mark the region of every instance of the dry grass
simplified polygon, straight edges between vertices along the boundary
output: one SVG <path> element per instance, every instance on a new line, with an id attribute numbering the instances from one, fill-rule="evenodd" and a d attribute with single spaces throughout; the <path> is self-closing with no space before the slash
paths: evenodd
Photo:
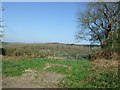
<path id="1" fill-rule="evenodd" d="M 90 60 L 91 60 L 91 64 L 93 64 L 93 71 L 95 72 L 99 72 L 103 70 L 103 71 L 106 70 L 111 70 L 115 71 L 113 70 L 118 71 L 118 67 L 119 63 L 118 60 L 120 60 L 120 58 L 118 54 L 119 53 L 107 51 L 100 50 L 102 51 L 97 51 L 97 52 L 92 54 L 91 56 L 92 56 Z"/>
<path id="2" fill-rule="evenodd" d="M 3 47 L 6 51 L 5 50 L 6 54 L 5 56 L 9 57 L 18 58 L 49 58 L 54 57 L 54 59 L 56 58 L 60 59 L 58 58 L 66 58 L 77 59 L 81 58 L 82 55 L 90 54 L 93 50 L 96 50 L 100 48 L 98 46 L 94 46 L 90 47 L 86 45 L 81 45 L 69 44 L 53 43 L 35 43 L 31 44 L 17 43 L 9 43 L 4 45 L 3 46 Z"/>
<path id="3" fill-rule="evenodd" d="M 108 68 L 113 67 L 118 68 L 118 60 L 109 60 L 102 58 L 100 59 L 96 59 L 95 61 L 91 62 L 94 66 L 103 67 L 104 68 Z"/>
<path id="4" fill-rule="evenodd" d="M 104 59 L 102 58 L 109 60 L 119 60 L 120 59 L 120 55 L 117 54 L 119 53 L 108 50 L 100 50 L 96 52 L 91 54 L 91 60 L 102 59 L 100 58 Z"/>
<path id="5" fill-rule="evenodd" d="M 0 60 L 2 60 L 3 56 L 4 55 L 0 55 Z"/>

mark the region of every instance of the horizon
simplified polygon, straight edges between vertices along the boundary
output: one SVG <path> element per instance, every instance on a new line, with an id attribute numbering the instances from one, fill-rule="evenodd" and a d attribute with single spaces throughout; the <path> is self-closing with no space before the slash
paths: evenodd
<path id="1" fill-rule="evenodd" d="M 76 21 L 77 16 L 76 12 L 77 14 L 78 9 L 85 10 L 85 7 L 86 3 L 80 2 L 3 2 L 2 4 L 5 9 L 3 12 L 3 18 L 4 20 L 3 25 L 8 26 L 3 29 L 5 32 L 5 36 L 3 37 L 3 41 L 6 42 L 10 42 L 29 43 L 48 43 L 56 42 L 60 43 L 79 44 L 90 44 L 90 42 L 84 41 L 78 42 L 75 38 L 75 34 L 79 29 L 77 28 L 78 24 Z"/>
<path id="2" fill-rule="evenodd" d="M 1 42 L 4 43 L 17 44 L 63 44 L 76 45 L 88 45 L 92 46 L 90 45 L 101 46 L 98 44 L 83 44 L 75 43 L 77 44 L 73 43 L 65 43 L 53 42 L 47 42 L 43 43 L 45 42 L 41 43 L 31 43 L 19 42 Z"/>

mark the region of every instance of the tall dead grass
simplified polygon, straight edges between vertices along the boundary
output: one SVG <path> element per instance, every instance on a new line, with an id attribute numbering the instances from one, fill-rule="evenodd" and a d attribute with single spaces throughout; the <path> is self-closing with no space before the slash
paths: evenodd
<path id="1" fill-rule="evenodd" d="M 31 44 L 17 43 L 10 43 L 8 44 L 3 45 L 4 50 L 3 51 L 3 55 L 8 57 L 12 57 L 27 58 L 41 58 L 56 57 L 72 58 L 76 59 L 81 58 L 82 55 L 89 54 L 94 50 L 100 49 L 99 48 L 98 46 L 94 46 L 90 47 L 86 45 L 87 46 L 82 45 L 66 44 L 50 43 L 35 43 Z"/>

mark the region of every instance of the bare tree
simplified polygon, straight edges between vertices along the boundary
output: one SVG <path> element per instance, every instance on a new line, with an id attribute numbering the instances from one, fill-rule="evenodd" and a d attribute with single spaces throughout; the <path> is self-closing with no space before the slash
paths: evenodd
<path id="1" fill-rule="evenodd" d="M 119 20 L 118 17 L 120 13 L 119 10 L 119 2 L 96 2 L 92 3 L 89 3 L 87 6 L 87 7 L 86 11 L 81 12 L 80 10 L 78 13 L 78 18 L 77 16 L 79 27 L 80 25 L 80 30 L 77 32 L 76 37 L 78 39 L 83 39 L 88 40 L 92 42 L 95 42 L 100 43 L 101 47 L 103 47 L 107 41 L 109 37 L 110 33 L 117 31 L 119 29 L 118 20 Z"/>
<path id="2" fill-rule="evenodd" d="M 0 38 L 3 37 L 3 30 L 1 29 L 5 26 L 2 26 L 2 20 L 0 20 Z"/>
<path id="3" fill-rule="evenodd" d="M 1 8 L 0 9 L 0 43 L 2 40 L 4 30 L 3 32 L 2 28 L 4 27 L 6 27 L 2 25 L 3 20 L 2 17 L 2 11 L 5 9 Z"/>

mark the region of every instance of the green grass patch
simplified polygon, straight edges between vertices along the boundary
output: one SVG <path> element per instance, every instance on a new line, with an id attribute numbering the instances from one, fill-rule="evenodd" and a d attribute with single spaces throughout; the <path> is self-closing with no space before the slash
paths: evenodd
<path id="1" fill-rule="evenodd" d="M 94 74 L 92 80 L 89 81 L 86 85 L 91 87 L 92 85 L 92 87 L 101 88 L 120 88 L 119 83 L 118 72 L 109 70 L 108 71 L 104 71 L 104 69 L 102 72 L 98 72 Z"/>
<path id="2" fill-rule="evenodd" d="M 108 71 L 101 72 L 102 70 L 99 72 L 93 72 L 92 69 L 92 65 L 85 59 L 76 59 L 78 60 L 72 59 L 58 60 L 46 59 L 34 58 L 32 59 L 19 59 L 18 61 L 12 60 L 2 60 L 2 74 L 8 76 L 15 76 L 22 75 L 26 69 L 30 68 L 33 69 L 40 71 L 40 70 L 44 70 L 45 64 L 48 63 L 55 64 L 59 64 L 66 65 L 71 67 L 71 69 L 69 69 L 66 67 L 60 66 L 56 66 L 50 67 L 46 69 L 45 70 L 48 71 L 53 71 L 58 73 L 65 74 L 66 76 L 58 85 L 59 87 L 66 88 L 66 87 L 71 88 L 93 88 L 97 87 L 106 88 L 114 88 L 119 87 L 118 81 L 118 74 L 116 72 L 112 71 Z M 92 77 L 90 80 L 89 77 Z"/>
<path id="3" fill-rule="evenodd" d="M 63 74 L 67 73 L 68 68 L 60 66 L 56 66 L 49 68 L 45 71 L 53 71 L 59 73 L 65 73 Z"/>
<path id="4" fill-rule="evenodd" d="M 21 59 L 17 61 L 13 60 L 3 60 L 2 63 L 2 71 L 3 75 L 9 76 L 13 76 L 22 75 L 24 72 L 24 70 L 29 68 L 39 70 L 37 69 L 41 70 L 44 66 L 45 61 L 44 61 L 41 59 Z"/>

